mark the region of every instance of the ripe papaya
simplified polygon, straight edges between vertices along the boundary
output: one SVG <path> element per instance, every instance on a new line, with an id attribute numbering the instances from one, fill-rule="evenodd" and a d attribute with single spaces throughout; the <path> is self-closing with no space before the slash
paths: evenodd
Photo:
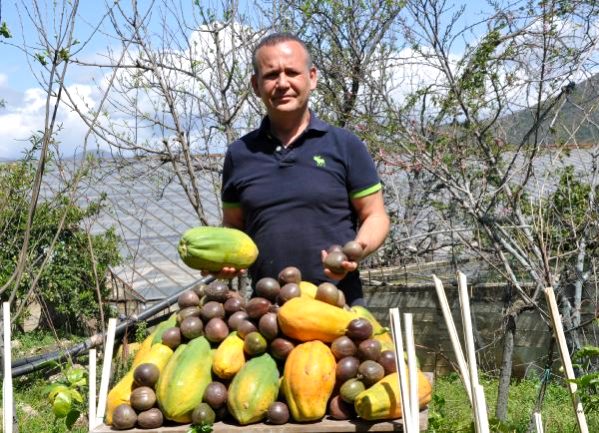
<path id="1" fill-rule="evenodd" d="M 318 340 L 329 343 L 333 341 L 337 338 L 344 335 L 349 322 L 358 316 L 357 314 L 309 297 L 297 297 L 291 299 L 283 304 L 278 311 L 278 320 L 281 331 L 287 336 L 304 342 L 314 340 Z"/>
<path id="2" fill-rule="evenodd" d="M 258 255 L 258 248 L 251 238 L 243 232 L 232 228 L 202 226 L 189 229 L 183 233 L 178 246 L 179 255 L 185 264 L 194 269 L 213 271 L 219 271 L 224 267 L 233 267 L 239 269 L 244 269 L 250 266 L 256 259 Z"/>
<path id="3" fill-rule="evenodd" d="M 156 365 L 161 373 L 174 353 L 171 348 L 159 343 L 152 346 L 148 352 L 146 352 L 144 356 L 135 358 L 137 362 L 110 391 L 107 397 L 106 416 L 106 424 L 112 424 L 112 415 L 117 406 L 121 404 L 129 404 L 132 387 L 134 382 L 133 373 L 136 366 L 142 363 L 152 363 Z"/>
<path id="4" fill-rule="evenodd" d="M 300 281 L 299 285 L 301 293 L 301 297 L 302 295 L 304 297 L 315 298 L 318 287 L 314 284 L 310 282 L 306 281 Z"/>
<path id="5" fill-rule="evenodd" d="M 220 343 L 214 354 L 212 369 L 215 375 L 222 379 L 231 379 L 243 366 L 245 362 L 244 345 L 244 340 L 237 335 L 237 332 L 232 332 Z"/>
<path id="6" fill-rule="evenodd" d="M 354 406 L 359 417 L 368 420 L 393 419 L 402 417 L 401 406 L 401 397 L 398 379 L 398 373 L 396 372 L 388 375 L 372 386 L 358 394 L 354 402 Z M 430 402 L 432 395 L 432 388 L 430 382 L 419 369 L 418 374 L 418 397 L 420 410 Z"/>
<path id="7" fill-rule="evenodd" d="M 320 420 L 326 413 L 327 403 L 334 389 L 336 376 L 336 361 L 329 347 L 320 341 L 314 340 L 296 346 L 289 355 L 285 363 L 282 387 L 289 409 L 294 420 L 300 422 Z"/>
<path id="8" fill-rule="evenodd" d="M 205 337 L 201 336 L 194 339 L 187 343 L 179 345 L 160 376 L 156 386 L 156 394 L 159 406 L 165 418 L 176 422 L 185 423 L 191 422 L 191 416 L 193 411 L 201 402 L 206 387 L 211 381 L 212 358 L 213 354 L 209 342 Z"/>
<path id="9" fill-rule="evenodd" d="M 234 377 L 229 387 L 228 392 L 227 406 L 230 413 L 241 425 L 245 425 L 261 421 L 266 417 L 269 405 L 276 400 L 279 390 L 279 376 L 277 366 L 275 360 L 268 354 L 266 353 L 248 360 Z"/>

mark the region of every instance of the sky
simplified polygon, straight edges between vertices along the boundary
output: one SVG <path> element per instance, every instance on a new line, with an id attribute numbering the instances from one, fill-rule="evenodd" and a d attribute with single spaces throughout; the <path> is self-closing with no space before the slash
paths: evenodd
<path id="1" fill-rule="evenodd" d="M 22 46 L 36 47 L 36 32 L 26 15 L 34 13 L 29 1 L 18 2 L 0 2 L 0 22 L 6 22 L 12 35 L 10 39 L 0 37 L 0 100 L 4 102 L 0 109 L 0 160 L 15 159 L 22 156 L 24 148 L 28 147 L 29 139 L 35 132 L 43 129 L 46 106 L 45 92 L 38 81 L 41 67 L 36 60 L 25 55 Z M 93 31 L 93 25 L 98 22 L 99 1 L 89 0 L 80 0 L 75 38 L 82 42 L 78 47 L 82 51 L 76 55 L 79 59 L 92 61 L 101 59 L 106 49 L 115 42 L 99 31 L 92 39 L 88 40 Z M 60 150 L 65 157 L 81 151 L 81 141 L 88 130 L 76 114 L 65 108 L 60 111 L 58 117 L 60 128 L 57 138 L 60 142 Z M 74 67 L 69 67 L 67 87 L 83 101 L 94 101 L 93 79 L 101 80 L 101 75 L 90 76 L 90 68 L 80 70 Z M 475 23 L 483 13 L 482 2 L 469 2 L 462 24 Z M 48 0 L 42 3 L 39 13 L 48 22 L 56 21 L 59 16 L 52 8 L 55 3 L 61 5 L 61 1 L 55 2 Z M 458 40 L 457 50 L 463 47 Z M 129 2 L 121 2 L 125 8 Z M 43 52 L 33 49 L 34 54 Z"/>

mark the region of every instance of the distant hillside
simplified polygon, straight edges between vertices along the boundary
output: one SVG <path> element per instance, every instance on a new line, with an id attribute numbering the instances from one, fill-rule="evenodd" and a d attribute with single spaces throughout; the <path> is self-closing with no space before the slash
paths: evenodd
<path id="1" fill-rule="evenodd" d="M 571 84 L 565 96 L 566 100 L 560 99 L 545 117 L 540 129 L 540 137 L 548 137 L 545 141 L 550 145 L 568 143 L 566 144 L 591 145 L 599 143 L 599 73 L 582 82 Z M 501 123 L 501 127 L 507 132 L 506 141 L 511 144 L 517 144 L 521 143 L 533 123 L 535 108 L 520 111 L 507 117 Z M 549 107 L 556 100 L 548 100 L 543 103 L 543 107 Z M 558 116 L 554 119 L 556 111 L 561 106 Z M 574 132 L 575 142 L 571 137 Z M 552 121 L 554 126 L 549 129 Z M 529 142 L 534 138 L 530 137 Z"/>

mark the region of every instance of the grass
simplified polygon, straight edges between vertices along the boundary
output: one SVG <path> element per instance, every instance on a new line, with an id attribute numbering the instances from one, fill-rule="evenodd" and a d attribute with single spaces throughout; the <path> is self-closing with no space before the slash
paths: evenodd
<path id="1" fill-rule="evenodd" d="M 436 379 L 434 389 L 433 400 L 429 407 L 429 433 L 445 433 L 470 432 L 472 415 L 466 393 L 456 374 L 450 375 Z M 527 432 L 529 424 L 541 386 L 541 381 L 536 379 L 526 379 L 513 382 L 510 388 L 508 407 L 508 416 L 506 422 L 498 425 L 496 420 L 490 421 L 497 424 L 490 430 L 497 432 L 511 432 L 522 433 Z M 570 396 L 564 384 L 552 379 L 546 389 L 541 411 L 545 433 L 561 433 L 578 431 Z M 481 382 L 484 388 L 488 408 L 489 418 L 495 413 L 498 380 L 482 377 Z M 585 414 L 590 432 L 599 432 L 599 414 L 590 412 Z"/>

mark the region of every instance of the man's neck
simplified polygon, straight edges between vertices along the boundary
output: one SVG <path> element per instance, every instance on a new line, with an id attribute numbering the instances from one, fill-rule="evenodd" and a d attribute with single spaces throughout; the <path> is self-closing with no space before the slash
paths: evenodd
<path id="1" fill-rule="evenodd" d="M 291 113 L 287 113 L 283 116 L 273 116 L 269 114 L 270 126 L 271 131 L 279 140 L 284 147 L 288 147 L 294 140 L 298 138 L 308 125 L 310 121 L 310 112 L 307 110 L 298 115 Z"/>

